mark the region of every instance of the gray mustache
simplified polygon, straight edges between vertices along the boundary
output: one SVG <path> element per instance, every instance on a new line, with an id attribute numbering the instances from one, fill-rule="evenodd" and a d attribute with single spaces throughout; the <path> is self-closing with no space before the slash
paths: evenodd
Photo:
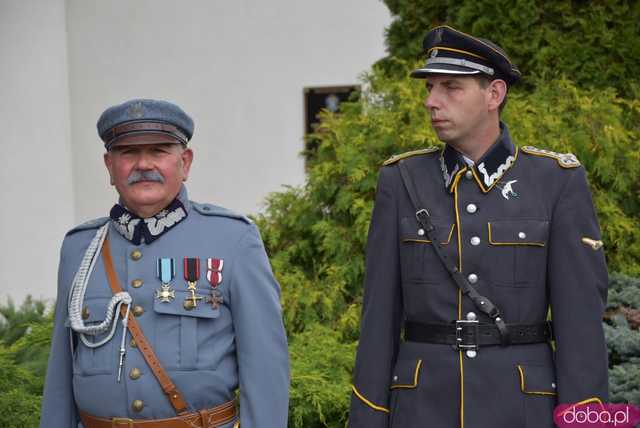
<path id="1" fill-rule="evenodd" d="M 162 175 L 156 171 L 152 170 L 153 171 L 145 171 L 135 170 L 129 175 L 128 179 L 127 184 L 130 185 L 137 183 L 141 181 L 152 181 L 162 183 L 164 183 L 164 179 Z"/>

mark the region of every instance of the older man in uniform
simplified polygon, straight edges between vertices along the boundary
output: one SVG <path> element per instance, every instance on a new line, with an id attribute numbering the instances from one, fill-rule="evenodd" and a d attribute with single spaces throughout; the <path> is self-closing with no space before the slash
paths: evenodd
<path id="1" fill-rule="evenodd" d="M 211 427 L 281 428 L 287 425 L 289 373 L 287 346 L 279 301 L 279 286 L 274 278 L 257 227 L 247 218 L 217 206 L 190 201 L 185 186 L 194 154 L 187 146 L 193 132 L 193 121 L 181 108 L 169 102 L 142 99 L 129 101 L 106 110 L 97 122 L 98 132 L 106 147 L 104 162 L 121 200 L 111 208 L 110 216 L 88 222 L 69 231 L 62 244 L 55 323 L 42 407 L 41 428 L 90 428 L 137 427 L 143 428 Z M 234 397 L 239 387 L 240 408 L 238 416 Z"/>
<path id="2" fill-rule="evenodd" d="M 351 428 L 415 427 L 460 428 L 553 427 L 553 411 L 557 403 L 602 402 L 608 399 L 607 356 L 601 322 L 606 299 L 608 279 L 599 228 L 583 167 L 574 156 L 531 147 L 516 147 L 499 115 L 509 87 L 520 78 L 520 72 L 498 45 L 442 25 L 429 31 L 423 43 L 428 62 L 411 76 L 425 80 L 428 93 L 425 103 L 435 132 L 445 144 L 444 150 L 434 147 L 395 156 L 385 162 L 380 172 L 368 243 L 364 301 L 360 340 L 356 362 L 350 418 Z M 552 323 L 546 321 L 551 307 Z"/>

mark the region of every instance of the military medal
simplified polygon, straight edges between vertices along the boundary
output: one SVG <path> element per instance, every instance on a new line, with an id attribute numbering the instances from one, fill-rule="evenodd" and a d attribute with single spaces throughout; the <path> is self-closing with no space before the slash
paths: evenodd
<path id="1" fill-rule="evenodd" d="M 218 285 L 222 282 L 223 277 L 222 275 L 223 263 L 223 259 L 211 258 L 207 258 L 207 274 L 206 276 L 212 288 L 211 295 L 206 297 L 205 302 L 211 304 L 213 309 L 218 309 L 223 302 L 223 298 L 221 294 L 217 289 Z"/>
<path id="2" fill-rule="evenodd" d="M 172 258 L 159 258 L 157 261 L 157 275 L 161 282 L 161 288 L 156 290 L 155 297 L 163 303 L 170 303 L 175 297 L 175 292 L 171 287 L 170 283 L 175 276 L 175 260 Z"/>
<path id="3" fill-rule="evenodd" d="M 196 294 L 196 290 L 197 282 L 200 277 L 200 258 L 192 258 L 184 257 L 183 262 L 184 278 L 187 283 L 187 290 L 191 292 L 191 296 L 186 298 L 183 305 L 184 305 L 185 309 L 190 310 L 196 307 L 198 300 L 203 300 L 203 297 Z"/>
<path id="4" fill-rule="evenodd" d="M 213 288 L 216 288 L 222 281 L 223 259 L 207 258 L 207 279 Z"/>

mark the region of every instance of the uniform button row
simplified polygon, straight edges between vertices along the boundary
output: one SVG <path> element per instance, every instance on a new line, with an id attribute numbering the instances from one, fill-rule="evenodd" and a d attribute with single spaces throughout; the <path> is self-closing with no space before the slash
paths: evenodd
<path id="1" fill-rule="evenodd" d="M 130 371 L 129 376 L 132 380 L 136 380 L 140 378 L 142 373 L 141 374 L 141 370 L 138 368 L 132 368 Z"/>
<path id="2" fill-rule="evenodd" d="M 141 400 L 133 400 L 131 407 L 134 412 L 138 413 L 142 411 L 144 407 L 144 402 Z"/>
<path id="3" fill-rule="evenodd" d="M 137 250 L 133 250 L 130 254 L 131 259 L 135 261 L 137 261 L 141 259 L 142 257 L 142 253 L 141 251 L 136 249 Z"/>

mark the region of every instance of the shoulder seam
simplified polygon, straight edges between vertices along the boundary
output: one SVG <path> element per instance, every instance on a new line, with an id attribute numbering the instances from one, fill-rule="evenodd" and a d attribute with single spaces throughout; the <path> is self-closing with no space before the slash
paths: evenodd
<path id="1" fill-rule="evenodd" d="M 405 152 L 397 155 L 393 155 L 382 163 L 383 166 L 387 166 L 395 163 L 399 161 L 410 157 L 428 154 L 436 152 L 440 150 L 440 147 L 436 146 L 430 146 L 430 147 L 422 149 Z"/>

